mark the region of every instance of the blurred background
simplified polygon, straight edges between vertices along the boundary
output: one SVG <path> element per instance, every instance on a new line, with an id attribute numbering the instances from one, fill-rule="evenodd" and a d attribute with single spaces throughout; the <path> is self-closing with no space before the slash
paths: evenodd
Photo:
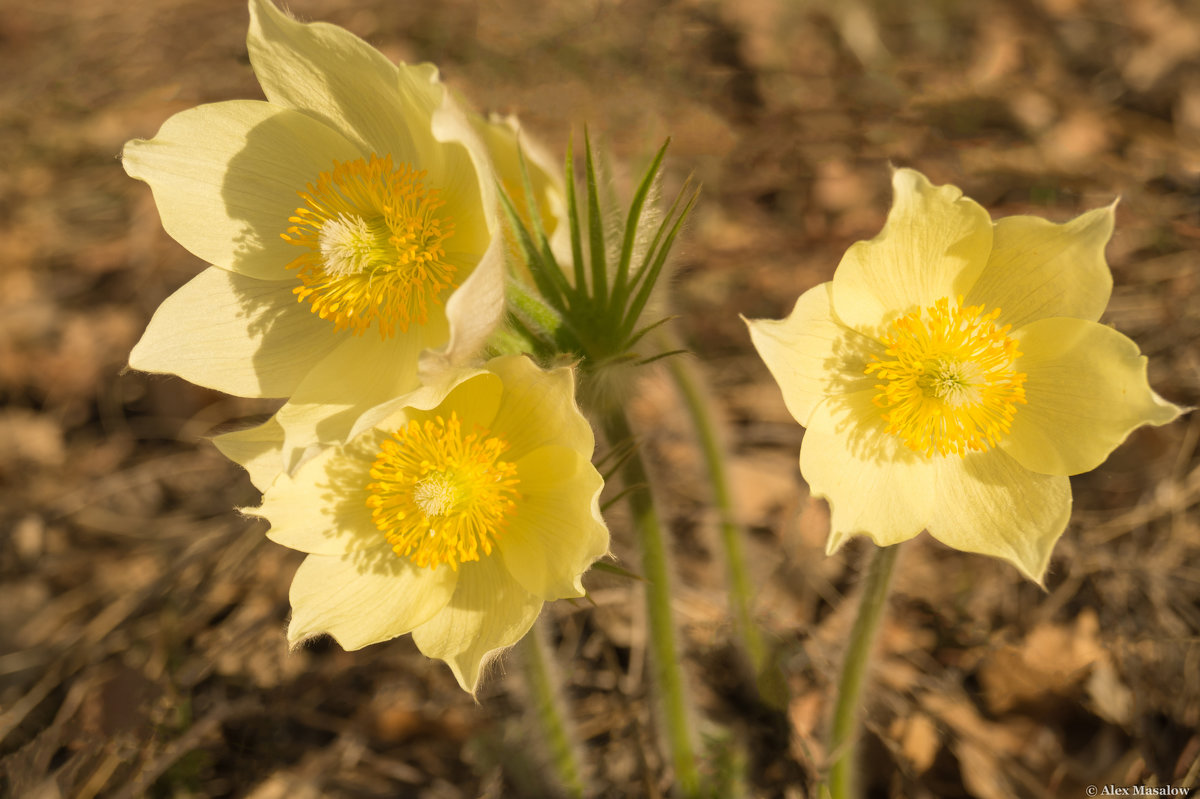
<path id="1" fill-rule="evenodd" d="M 825 558 L 828 510 L 810 497 L 796 467 L 802 429 L 792 421 L 737 316 L 783 317 L 803 290 L 829 278 L 848 244 L 878 232 L 890 203 L 889 164 L 920 168 L 936 183 L 953 182 L 995 214 L 1035 213 L 1060 221 L 1121 197 L 1109 257 L 1116 283 L 1107 317 L 1150 356 L 1150 384 L 1177 404 L 1200 403 L 1200 5 L 1192 0 L 905 0 L 546 0 L 292 0 L 295 15 L 342 24 L 396 60 L 437 62 L 446 80 L 484 111 L 513 112 L 556 158 L 585 123 L 613 155 L 620 186 L 670 134 L 667 191 L 694 171 L 704 193 L 677 250 L 672 288 L 678 331 L 713 384 L 712 397 L 726 428 L 734 482 L 758 592 L 754 611 L 773 643 L 778 683 L 761 696 L 735 646 L 722 559 L 698 450 L 669 379 L 650 374 L 635 400 L 646 449 L 661 466 L 678 576 L 675 594 L 697 723 L 710 768 L 742 775 L 747 797 L 810 797 L 826 756 L 820 743 L 865 545 Z M 440 662 L 425 660 L 406 637 L 350 654 L 329 643 L 286 651 L 287 585 L 302 556 L 266 541 L 262 525 L 232 510 L 259 502 L 246 476 L 202 437 L 273 406 L 202 390 L 175 378 L 124 372 L 126 356 L 159 302 L 203 267 L 162 232 L 149 189 L 124 175 L 118 157 L 125 139 L 152 136 L 170 114 L 203 102 L 261 97 L 245 54 L 246 6 L 237 0 L 0 0 L 0 614 L 0 795 L 18 797 L 552 797 L 517 663 L 505 660 L 473 703 Z M 1097 470 L 1073 479 L 1075 510 L 1041 591 L 1006 564 L 949 550 L 924 535 L 905 547 L 866 705 L 865 780 L 871 797 L 1075 797 L 1088 785 L 1200 785 L 1200 416 L 1138 431 Z M 594 604 L 559 602 L 546 614 L 586 773 L 598 797 L 663 796 L 672 779 L 655 742 L 639 584 L 604 573 L 587 578 Z M 614 550 L 623 566 L 637 570 L 629 528 L 613 513 Z"/>

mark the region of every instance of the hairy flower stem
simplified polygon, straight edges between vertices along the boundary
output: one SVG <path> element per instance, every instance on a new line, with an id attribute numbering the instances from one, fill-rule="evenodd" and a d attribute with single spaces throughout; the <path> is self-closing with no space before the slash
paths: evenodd
<path id="1" fill-rule="evenodd" d="M 729 582 L 729 596 L 742 646 L 756 675 L 762 671 L 766 655 L 765 645 L 750 611 L 753 595 L 742 542 L 743 530 L 737 522 L 725 466 L 725 453 L 711 408 L 694 371 L 682 357 L 667 358 L 668 366 L 694 424 L 704 455 L 714 499 L 719 516 L 721 542 L 723 546 Z"/>
<path id="2" fill-rule="evenodd" d="M 873 642 L 888 599 L 890 581 L 899 547 L 895 545 L 889 547 L 877 548 L 861 586 L 858 612 L 851 633 L 839 685 L 829 742 L 829 751 L 835 759 L 828 775 L 831 799 L 855 799 L 859 798 L 857 750 L 859 703 Z"/>
<path id="3" fill-rule="evenodd" d="M 700 782 L 692 745 L 690 716 L 670 605 L 671 595 L 666 539 L 655 505 L 646 468 L 638 448 L 634 447 L 620 468 L 634 525 L 640 538 L 653 670 L 679 795 L 690 798 L 700 796 Z M 604 430 L 610 447 L 633 440 L 633 434 L 623 410 L 617 409 L 609 413 L 604 422 Z"/>
<path id="4" fill-rule="evenodd" d="M 549 660 L 542 621 L 540 619 L 520 644 L 520 661 L 544 740 L 549 748 L 550 764 L 555 771 L 559 784 L 571 798 L 583 797 L 586 792 L 577 763 L 575 750 L 567 720 L 563 715 L 561 699 L 552 664 Z"/>

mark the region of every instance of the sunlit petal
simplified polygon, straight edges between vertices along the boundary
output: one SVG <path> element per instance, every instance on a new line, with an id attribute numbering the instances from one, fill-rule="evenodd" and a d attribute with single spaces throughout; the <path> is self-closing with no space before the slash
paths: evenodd
<path id="1" fill-rule="evenodd" d="M 1035 321 L 1015 333 L 1023 353 L 1017 367 L 1028 376 L 1025 385 L 1027 403 L 1015 417 L 1010 435 L 1001 445 L 1003 449 L 1027 468 L 1040 473 L 1071 475 L 1097 468 L 1132 430 L 1144 424 L 1161 425 L 1171 422 L 1184 410 L 1160 398 L 1150 387 L 1147 380 L 1147 359 L 1132 340 L 1108 326 L 1078 319 L 1052 318 Z"/>
<path id="2" fill-rule="evenodd" d="M 839 321 L 861 332 L 872 335 L 895 317 L 929 305 L 943 297 L 955 297 L 968 293 L 984 268 L 992 246 L 992 224 L 986 211 L 954 186 L 933 186 L 922 174 L 910 169 L 897 169 L 893 175 L 894 202 L 883 230 L 875 239 L 854 243 L 844 256 L 833 277 L 833 309 Z"/>

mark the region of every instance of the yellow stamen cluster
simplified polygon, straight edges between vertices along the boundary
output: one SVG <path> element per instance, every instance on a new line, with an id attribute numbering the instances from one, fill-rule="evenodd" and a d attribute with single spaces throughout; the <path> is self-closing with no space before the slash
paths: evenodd
<path id="1" fill-rule="evenodd" d="M 864 372 L 877 375 L 882 381 L 873 402 L 880 408 L 889 433 L 899 436 L 909 448 L 925 456 L 982 451 L 995 444 L 1010 430 L 1017 404 L 1025 403 L 1024 386 L 1026 376 L 1014 370 L 1014 361 L 1019 355 L 1016 341 L 1007 335 L 1011 326 L 998 327 L 994 322 L 1001 310 L 983 314 L 983 306 L 964 306 L 961 295 L 952 307 L 947 297 L 922 311 L 915 311 L 895 320 L 882 340 L 889 360 L 874 357 Z"/>
<path id="2" fill-rule="evenodd" d="M 398 555 L 409 558 L 418 567 L 434 569 L 446 563 L 455 571 L 462 562 L 476 561 L 492 552 L 494 539 L 515 511 L 518 481 L 516 466 L 499 458 L 508 447 L 507 441 L 479 427 L 464 436 L 458 415 L 452 412 L 448 420 L 439 415 L 423 422 L 411 421 L 383 442 L 371 470 L 367 502 L 375 524 Z"/>
<path id="3" fill-rule="evenodd" d="M 299 193 L 304 202 L 288 220 L 293 224 L 281 238 L 309 250 L 287 265 L 296 270 L 301 284 L 293 290 L 300 301 L 308 300 L 314 313 L 335 323 L 335 330 L 351 329 L 358 336 L 375 323 L 383 339 L 407 330 L 412 323 L 425 324 L 430 303 L 440 302 L 443 290 L 454 286 L 455 266 L 446 262 L 444 242 L 453 234 L 453 223 L 435 213 L 444 205 L 436 190 L 424 187 L 425 172 L 404 164 L 394 169 L 390 156 L 382 158 L 372 155 L 369 161 L 334 162 L 333 171 L 320 173 L 316 182 Z"/>

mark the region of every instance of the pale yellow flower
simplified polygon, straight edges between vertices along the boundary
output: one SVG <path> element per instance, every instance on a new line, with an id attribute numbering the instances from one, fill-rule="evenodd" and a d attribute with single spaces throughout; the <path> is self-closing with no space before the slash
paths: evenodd
<path id="1" fill-rule="evenodd" d="M 525 635 L 547 600 L 585 595 L 580 575 L 608 550 L 609 536 L 597 506 L 603 480 L 591 463 L 594 433 L 574 402 L 574 374 L 569 368 L 541 371 L 526 356 L 504 356 L 488 362 L 483 369 L 461 372 L 374 409 L 360 420 L 346 445 L 328 448 L 267 488 L 261 507 L 246 511 L 269 520 L 271 540 L 309 554 L 297 572 L 290 591 L 293 613 L 287 635 L 293 643 L 327 632 L 349 651 L 411 632 L 422 653 L 446 661 L 464 689 L 474 694 L 487 661 Z"/>
<path id="2" fill-rule="evenodd" d="M 468 112 L 468 117 L 485 148 L 497 180 L 527 215 L 519 159 L 524 156 L 534 198 L 555 254 L 570 253 L 564 191 L 561 175 L 541 148 L 523 133 L 515 116 L 485 118 L 473 112 Z M 286 464 L 279 454 L 286 434 L 279 420 L 274 417 L 263 425 L 218 436 L 212 440 L 221 452 L 247 469 L 254 484 L 264 492 Z M 357 390 L 356 382 L 373 379 L 374 369 L 357 375 L 348 375 L 338 389 L 349 394 Z M 450 357 L 427 363 L 426 375 L 435 375 L 439 370 L 456 368 Z M 315 423 L 321 423 L 321 407 L 310 408 Z M 286 465 L 293 466 L 299 458 L 289 458 Z"/>
<path id="3" fill-rule="evenodd" d="M 561 168 L 536 141 L 523 131 L 517 118 L 513 115 L 501 116 L 493 114 L 486 118 L 477 115 L 472 117 L 472 121 L 486 147 L 499 183 L 512 200 L 522 218 L 529 224 L 531 220 L 530 210 L 521 173 L 521 161 L 523 157 L 535 206 L 541 219 L 553 253 L 560 263 L 568 263 L 570 259 L 570 244 L 564 181 Z"/>
<path id="4" fill-rule="evenodd" d="M 1040 583 L 1053 547 L 1067 525 L 1072 500 L 1068 476 L 1096 468 L 1135 427 L 1170 423 L 1182 410 L 1159 397 L 1147 384 L 1147 360 L 1130 339 L 1097 321 L 1107 304 L 1113 283 L 1103 252 L 1113 228 L 1113 207 L 1093 210 L 1061 225 L 1028 215 L 991 220 L 985 210 L 952 186 L 935 187 L 916 171 L 901 168 L 893 176 L 895 198 L 884 229 L 875 239 L 856 243 L 846 252 L 832 280 L 803 293 L 788 319 L 748 321 L 753 342 L 781 388 L 789 411 L 806 429 L 799 463 L 814 494 L 829 499 L 832 516 L 828 552 L 834 553 L 849 537 L 863 533 L 883 547 L 912 538 L 924 529 L 952 548 L 1003 558 Z"/>
<path id="5" fill-rule="evenodd" d="M 431 350 L 450 362 L 471 358 L 498 320 L 503 308 L 503 244 L 490 165 L 479 136 L 430 66 L 397 66 L 349 32 L 325 23 L 297 23 L 266 0 L 251 0 L 247 42 L 251 62 L 267 99 L 223 102 L 191 108 L 168 119 L 154 139 L 129 141 L 122 156 L 127 173 L 150 184 L 166 232 L 211 266 L 164 301 L 130 356 L 131 367 L 145 371 L 175 373 L 195 383 L 239 395 L 290 398 L 276 418 L 292 449 L 339 439 L 365 409 L 416 386 L 420 353 Z"/>

